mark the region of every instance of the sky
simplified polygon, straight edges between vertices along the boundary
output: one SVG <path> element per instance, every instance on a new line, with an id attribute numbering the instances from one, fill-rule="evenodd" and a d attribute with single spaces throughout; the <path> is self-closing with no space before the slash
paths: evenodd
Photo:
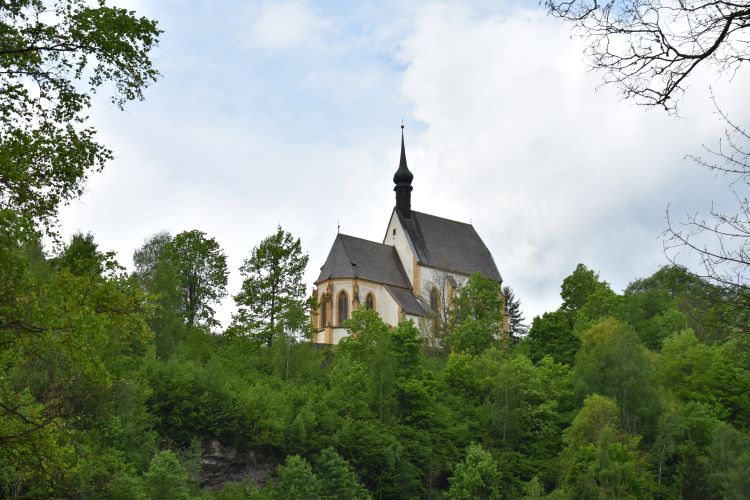
<path id="1" fill-rule="evenodd" d="M 242 280 L 238 269 L 256 245 L 279 225 L 300 239 L 311 260 L 305 278 L 312 285 L 338 232 L 381 241 L 395 200 L 392 177 L 398 165 L 402 119 L 409 167 L 413 174 L 412 209 L 473 224 L 491 251 L 507 285 L 513 288 L 528 319 L 559 307 L 561 282 L 580 262 L 593 269 L 617 291 L 666 264 L 662 235 L 667 207 L 676 221 L 716 206 L 731 206 L 733 195 L 728 183 L 685 159 L 685 154 L 701 152 L 701 144 L 714 145 L 724 129 L 709 99 L 709 86 L 731 118 L 746 124 L 750 116 L 748 67 L 730 76 L 705 67 L 692 78 L 677 116 L 619 99 L 616 88 L 601 87 L 601 74 L 591 72 L 582 53 L 583 41 L 571 35 L 569 25 L 546 15 L 536 1 L 374 2 L 129 0 L 116 3 L 158 20 L 164 32 L 152 59 L 163 76 L 146 93 L 146 101 L 130 103 L 123 112 L 112 107 L 105 92 L 95 99 L 90 119 L 116 157 L 101 173 L 92 175 L 83 196 L 61 210 L 61 230 L 68 237 L 77 231 L 92 232 L 102 250 L 116 250 L 119 262 L 132 270 L 132 253 L 154 232 L 200 229 L 221 243 L 230 265 L 229 295 L 217 312 L 226 327 Z"/>

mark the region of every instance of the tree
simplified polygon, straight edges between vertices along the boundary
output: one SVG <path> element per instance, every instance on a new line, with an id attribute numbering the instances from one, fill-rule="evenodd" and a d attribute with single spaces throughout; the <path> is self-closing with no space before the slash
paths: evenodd
<path id="1" fill-rule="evenodd" d="M 505 313 L 508 319 L 508 332 L 511 338 L 519 338 L 527 335 L 529 327 L 524 323 L 525 319 L 522 312 L 520 300 L 515 295 L 514 291 L 508 286 L 503 287 L 503 292 L 505 303 Z"/>
<path id="2" fill-rule="evenodd" d="M 1 461 L 0 496 L 15 490 L 23 496 L 42 497 L 73 497 L 72 483 L 78 482 L 84 490 L 98 497 L 117 469 L 128 474 L 126 460 L 139 461 L 145 459 L 153 443 L 148 420 L 144 415 L 147 389 L 138 375 L 152 339 L 142 314 L 143 294 L 135 282 L 124 275 L 110 256 L 99 254 L 94 243 L 83 238 L 74 246 L 80 248 L 46 262 L 47 272 L 42 272 L 43 262 L 36 263 L 34 273 L 26 261 L 14 262 L 17 252 L 5 253 L 5 240 L 0 247 L 0 271 L 12 281 L 3 280 L 0 289 L 10 286 L 14 295 L 12 301 L 0 292 L 0 451 Z M 70 270 L 104 269 L 104 273 L 74 273 Z M 8 275 L 3 272 L 20 264 L 16 271 Z M 61 270 L 54 270 L 58 262 L 66 263 Z M 91 459 L 94 454 L 102 460 Z"/>
<path id="3" fill-rule="evenodd" d="M 477 355 L 499 340 L 502 333 L 502 324 L 503 316 L 501 304 L 501 289 L 498 283 L 476 273 L 471 275 L 466 283 L 460 287 L 455 297 L 451 316 L 452 332 L 450 343 L 454 351 L 459 352 L 465 351 Z"/>
<path id="4" fill-rule="evenodd" d="M 680 464 L 678 468 L 678 478 L 679 492 L 682 499 L 689 500 L 701 500 L 709 497 L 707 462 L 706 457 L 701 454 L 699 449 L 693 441 L 688 441 L 680 448 Z"/>
<path id="5" fill-rule="evenodd" d="M 575 358 L 575 377 L 579 393 L 583 397 L 592 394 L 600 394 L 615 399 L 621 409 L 622 427 L 633 434 L 657 411 L 655 394 L 651 385 L 652 379 L 652 366 L 633 328 L 610 318 L 601 321 L 584 333 L 581 340 L 581 346 Z"/>
<path id="6" fill-rule="evenodd" d="M 323 450 L 318 456 L 315 461 L 316 474 L 319 479 L 319 485 L 321 496 L 327 499 L 335 500 L 356 499 L 362 499 L 369 498 L 369 494 L 359 480 L 355 472 L 349 464 L 334 449 L 329 447 Z"/>
<path id="7" fill-rule="evenodd" d="M 425 308 L 432 312 L 432 317 L 420 325 L 424 335 L 428 340 L 428 346 L 432 352 L 440 352 L 446 348 L 445 340 L 451 334 L 451 310 L 457 285 L 452 276 L 447 273 L 435 271 L 432 275 L 432 279 L 424 283 L 420 300 Z"/>
<path id="8" fill-rule="evenodd" d="M 499 487 L 500 475 L 492 455 L 478 444 L 472 444 L 467 449 L 465 459 L 455 467 L 450 483 L 449 498 L 454 499 L 500 499 Z"/>
<path id="9" fill-rule="evenodd" d="M 587 42 L 585 51 L 596 68 L 604 71 L 604 82 L 617 86 L 625 98 L 633 99 L 640 104 L 658 106 L 674 112 L 691 74 L 700 66 L 712 66 L 719 72 L 733 73 L 750 58 L 750 45 L 747 38 L 750 27 L 750 7 L 747 3 L 728 0 L 682 0 L 678 2 L 665 2 L 658 0 L 613 0 L 605 3 L 594 0 L 544 0 L 550 14 L 572 22 Z M 750 257 L 748 253 L 750 242 L 750 203 L 746 195 L 733 189 L 750 187 L 750 132 L 731 120 L 711 96 L 717 112 L 726 125 L 724 140 L 715 148 L 704 147 L 710 159 L 688 154 L 696 163 L 713 171 L 730 177 L 737 208 L 735 214 L 712 207 L 708 216 L 688 213 L 686 221 L 679 223 L 673 221 L 667 208 L 667 227 L 664 233 L 665 252 L 672 263 L 676 263 L 682 249 L 689 255 L 696 255 L 704 268 L 703 275 L 726 288 L 730 294 L 729 300 L 737 304 L 738 316 L 734 323 L 743 327 L 748 323 L 747 311 L 750 307 Z"/>
<path id="10" fill-rule="evenodd" d="M 558 362 L 572 365 L 576 353 L 580 344 L 580 339 L 573 334 L 573 326 L 571 320 L 571 315 L 561 310 L 547 312 L 534 318 L 528 335 L 524 342 L 528 349 L 530 358 L 535 361 L 539 361 L 548 355 Z"/>
<path id="11" fill-rule="evenodd" d="M 750 493 L 750 481 L 747 477 L 748 463 L 750 459 L 750 438 L 737 430 L 730 425 L 722 422 L 717 425 L 713 432 L 711 444 L 708 448 L 711 473 L 709 480 L 718 496 L 725 498 L 747 498 Z"/>
<path id="12" fill-rule="evenodd" d="M 750 389 L 750 374 L 746 368 L 736 365 L 722 346 L 714 346 L 701 343 L 690 329 L 675 333 L 666 339 L 657 362 L 656 380 L 682 402 L 703 402 L 713 407 L 720 413 L 728 413 L 729 418 L 739 425 L 746 425 L 750 403 L 747 399 L 746 395 Z"/>
<path id="13" fill-rule="evenodd" d="M 156 454 L 151 461 L 149 469 L 145 475 L 148 493 L 150 498 L 162 498 L 185 499 L 189 498 L 187 480 L 188 482 L 188 475 L 185 469 L 178 459 L 174 452 L 170 450 L 165 450 Z"/>
<path id="14" fill-rule="evenodd" d="M 97 141 L 95 129 L 86 126 L 93 93 L 102 85 L 110 84 L 114 91 L 112 102 L 121 109 L 128 100 L 143 99 L 143 90 L 158 77 L 149 56 L 161 33 L 154 20 L 136 16 L 133 11 L 106 5 L 104 1 L 92 5 L 84 0 L 19 0 L 0 4 L 0 30 L 2 37 L 0 48 L 0 198 L 0 210 L 17 209 L 26 219 L 50 225 L 54 222 L 59 204 L 81 195 L 87 175 L 103 168 L 106 161 L 112 158 L 112 152 Z"/>
<path id="15" fill-rule="evenodd" d="M 579 263 L 573 273 L 564 279 L 561 288 L 561 298 L 564 300 L 560 310 L 575 313 L 585 305 L 591 295 L 600 290 L 610 288 L 606 282 L 600 280 L 598 273 L 588 268 L 584 264 Z"/>
<path id="16" fill-rule="evenodd" d="M 221 248 L 214 238 L 207 238 L 204 232 L 196 230 L 181 232 L 169 243 L 165 247 L 163 251 L 164 258 L 173 266 L 177 274 L 179 290 L 182 296 L 181 305 L 183 317 L 188 327 L 199 326 L 213 326 L 218 323 L 213 317 L 215 312 L 211 306 L 220 301 L 226 294 L 226 288 L 228 277 L 226 258 Z"/>
<path id="17" fill-rule="evenodd" d="M 631 98 L 640 104 L 658 106 L 674 111 L 678 97 L 684 92 L 688 78 L 698 67 L 711 65 L 718 71 L 734 71 L 750 57 L 746 34 L 750 24 L 750 8 L 747 3 L 728 0 L 685 0 L 678 2 L 665 2 L 657 0 L 615 0 L 608 2 L 593 0 L 544 0 L 551 15 L 570 21 L 587 40 L 585 53 L 591 60 L 593 67 L 604 72 L 604 83 L 615 84 L 625 98 Z"/>
<path id="18" fill-rule="evenodd" d="M 160 231 L 147 238 L 142 246 L 133 253 L 133 262 L 135 269 L 135 274 L 147 289 L 154 279 L 166 248 L 172 241 L 172 236 L 166 231 Z"/>
<path id="19" fill-rule="evenodd" d="M 307 460 L 297 455 L 287 457 L 286 462 L 277 468 L 278 478 L 278 483 L 274 485 L 274 498 L 286 500 L 305 500 L 319 498 L 319 481 Z"/>
<path id="20" fill-rule="evenodd" d="M 667 211 L 667 227 L 664 233 L 664 246 L 666 255 L 673 264 L 677 264 L 681 250 L 687 250 L 688 255 L 697 255 L 704 270 L 699 276 L 709 280 L 730 291 L 739 292 L 742 300 L 738 307 L 746 309 L 750 302 L 750 228 L 750 199 L 740 190 L 750 188 L 750 131 L 731 120 L 727 113 L 721 110 L 714 99 L 716 111 L 726 125 L 724 136 L 715 147 L 703 146 L 708 157 L 688 155 L 695 163 L 729 179 L 737 206 L 736 213 L 729 213 L 712 206 L 707 217 L 695 213 L 687 215 L 687 220 L 678 224 L 673 221 Z"/>
<path id="21" fill-rule="evenodd" d="M 286 232 L 279 226 L 276 233 L 264 239 L 258 246 L 253 249 L 250 258 L 246 259 L 240 269 L 244 280 L 240 291 L 234 298 L 239 310 L 233 319 L 234 326 L 242 332 L 250 334 L 270 346 L 275 336 L 280 334 L 285 328 L 299 331 L 305 322 L 304 316 L 296 313 L 306 310 L 305 303 L 306 287 L 302 277 L 310 257 L 302 253 L 300 238 L 295 240 L 290 233 Z"/>
<path id="22" fill-rule="evenodd" d="M 560 458 L 562 469 L 563 485 L 573 498 L 644 498 L 649 496 L 645 491 L 650 484 L 651 479 L 638 448 L 639 439 L 620 430 L 617 404 L 611 399 L 596 394 L 585 398 L 583 405 L 565 434 L 567 445 Z"/>
<path id="23" fill-rule="evenodd" d="M 94 242 L 94 235 L 90 233 L 84 235 L 80 232 L 73 235 L 69 244 L 65 247 L 63 251 L 55 260 L 56 267 L 67 270 L 77 276 L 86 276 L 88 277 L 99 276 L 104 270 L 103 266 L 104 256 L 98 249 L 98 245 Z"/>
<path id="24" fill-rule="evenodd" d="M 135 269 L 134 274 L 143 287 L 150 295 L 150 301 L 153 306 L 150 311 L 149 323 L 156 336 L 156 352 L 158 357 L 164 359 L 168 357 L 175 351 L 178 341 L 185 336 L 185 326 L 183 301 L 178 273 L 175 263 L 167 257 L 166 249 L 172 242 L 172 237 L 167 231 L 161 231 L 148 238 L 141 247 L 134 252 L 133 259 Z"/>

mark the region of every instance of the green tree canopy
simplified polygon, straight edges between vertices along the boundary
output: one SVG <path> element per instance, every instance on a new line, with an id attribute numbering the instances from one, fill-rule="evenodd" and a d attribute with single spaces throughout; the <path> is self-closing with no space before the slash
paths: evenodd
<path id="1" fill-rule="evenodd" d="M 475 273 L 469 277 L 468 281 L 459 288 L 453 303 L 453 310 L 451 311 L 452 335 L 449 341 L 454 351 L 476 354 L 480 353 L 498 341 L 502 334 L 502 328 L 503 314 L 501 304 L 501 289 L 498 283 Z"/>
<path id="2" fill-rule="evenodd" d="M 173 451 L 169 450 L 165 450 L 156 454 L 151 461 L 149 468 L 145 475 L 147 490 L 150 498 L 167 498 L 181 500 L 189 498 L 189 493 L 187 483 L 188 479 L 188 475 L 185 469 Z"/>
<path id="3" fill-rule="evenodd" d="M 580 339 L 573 334 L 573 327 L 569 313 L 559 310 L 552 312 L 548 312 L 534 318 L 528 336 L 525 340 L 525 345 L 528 349 L 530 358 L 536 362 L 548 355 L 552 357 L 555 361 L 571 365 L 580 344 Z"/>
<path id="4" fill-rule="evenodd" d="M 173 237 L 166 231 L 160 231 L 147 238 L 143 245 L 134 251 L 133 258 L 133 262 L 135 269 L 135 274 L 148 290 L 155 277 L 160 264 L 163 260 L 164 250 L 171 244 Z"/>
<path id="5" fill-rule="evenodd" d="M 508 321 L 508 333 L 513 338 L 517 338 L 525 336 L 528 332 L 528 326 L 525 322 L 525 319 L 522 312 L 520 299 L 516 295 L 512 288 L 505 286 L 502 288 L 505 304 L 505 308 Z"/>
<path id="6" fill-rule="evenodd" d="M 233 330 L 248 334 L 270 346 L 274 337 L 282 332 L 284 328 L 300 331 L 306 320 L 300 312 L 306 310 L 305 303 L 306 288 L 303 276 L 309 257 L 302 252 L 301 242 L 279 226 L 275 234 L 269 236 L 253 249 L 250 257 L 244 261 L 240 271 L 244 279 L 240 292 L 234 298 L 239 310 L 233 319 Z"/>
<path id="7" fill-rule="evenodd" d="M 280 500 L 305 500 L 316 499 L 320 497 L 320 487 L 318 477 L 314 474 L 308 461 L 297 455 L 287 457 L 286 462 L 277 468 L 278 480 L 273 491 L 273 498 L 277 498 Z"/>
<path id="8" fill-rule="evenodd" d="M 99 171 L 112 156 L 111 151 L 97 141 L 95 129 L 86 126 L 93 93 L 107 82 L 115 89 L 111 101 L 121 108 L 127 101 L 143 98 L 143 90 L 159 76 L 151 63 L 150 55 L 161 33 L 155 21 L 135 15 L 133 11 L 106 5 L 104 1 L 92 4 L 83 0 L 16 0 L 0 4 L 0 166 L 0 209 L 17 209 L 28 218 L 48 225 L 54 222 L 59 204 L 81 195 L 86 177 L 92 172 Z"/>
<path id="9" fill-rule="evenodd" d="M 323 450 L 317 457 L 315 461 L 315 469 L 318 480 L 320 492 L 323 498 L 334 500 L 359 499 L 364 499 L 369 498 L 369 494 L 359 480 L 355 472 L 352 468 L 334 449 L 329 447 Z"/>
<path id="10" fill-rule="evenodd" d="M 574 372 L 579 393 L 583 397 L 592 394 L 601 394 L 616 400 L 621 412 L 623 427 L 631 433 L 638 431 L 644 423 L 648 424 L 657 411 L 656 395 L 652 386 L 653 376 L 651 363 L 634 330 L 629 326 L 610 318 L 601 321 L 584 333 L 581 342 L 581 346 L 576 356 Z"/>
<path id="11" fill-rule="evenodd" d="M 218 303 L 226 294 L 226 288 L 228 277 L 228 273 L 225 254 L 218 243 L 214 238 L 208 238 L 204 232 L 197 230 L 181 232 L 174 239 L 164 247 L 163 256 L 173 267 L 177 274 L 178 284 L 182 297 L 181 305 L 183 317 L 188 327 L 197 326 L 204 326 L 211 327 L 218 323 L 214 318 L 215 311 L 212 306 Z"/>
<path id="12" fill-rule="evenodd" d="M 94 234 L 88 233 L 84 235 L 80 232 L 73 235 L 69 244 L 65 246 L 62 252 L 55 260 L 56 267 L 70 271 L 73 275 L 90 277 L 100 275 L 104 270 L 103 264 L 105 257 L 98 249 L 98 244 L 94 242 Z"/>
<path id="13" fill-rule="evenodd" d="M 561 295 L 563 302 L 561 310 L 575 312 L 586 303 L 590 295 L 603 288 L 610 288 L 607 283 L 599 279 L 599 274 L 580 263 L 579 263 L 573 273 L 564 279 L 561 288 Z"/>
<path id="14" fill-rule="evenodd" d="M 472 499 L 501 499 L 499 488 L 500 474 L 492 455 L 478 444 L 472 444 L 467 448 L 465 459 L 456 466 L 450 481 L 450 488 L 449 495 L 451 499 L 467 500 Z"/>
<path id="15" fill-rule="evenodd" d="M 574 498 L 590 499 L 605 498 L 645 498 L 651 486 L 651 478 L 642 455 L 638 449 L 639 439 L 622 431 L 619 425 L 620 419 L 617 404 L 611 399 L 595 394 L 586 398 L 581 409 L 565 433 L 567 445 L 560 458 L 563 488 Z"/>

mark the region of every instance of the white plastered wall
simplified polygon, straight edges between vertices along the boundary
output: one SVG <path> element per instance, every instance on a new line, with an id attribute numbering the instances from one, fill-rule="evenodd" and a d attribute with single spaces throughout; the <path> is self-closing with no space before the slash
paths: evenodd
<path id="1" fill-rule="evenodd" d="M 444 276 L 451 278 L 455 284 L 456 289 L 464 285 L 468 279 L 468 276 L 460 274 L 442 271 L 420 265 L 420 272 L 422 289 L 419 291 L 425 299 L 429 302 L 429 295 L 433 286 L 440 288 L 440 284 Z"/>
<path id="2" fill-rule="evenodd" d="M 386 234 L 384 238 L 383 244 L 394 246 L 410 282 L 413 286 L 414 274 L 414 254 L 406 235 L 395 210 L 393 210 Z"/>
<path id="3" fill-rule="evenodd" d="M 347 294 L 349 305 L 348 318 L 354 309 L 353 300 L 353 278 L 340 278 L 318 282 L 316 291 L 319 303 L 323 300 L 323 295 L 326 291 L 329 284 L 332 284 L 332 305 L 329 318 L 329 324 L 333 327 L 332 336 L 332 343 L 337 345 L 338 341 L 349 333 L 338 324 L 338 296 L 343 289 Z M 371 281 L 358 279 L 360 307 L 364 307 L 367 294 L 372 293 L 374 300 L 374 309 L 386 324 L 393 325 L 398 324 L 400 309 L 398 305 L 383 285 Z M 319 343 L 326 343 L 326 331 L 321 329 L 319 322 L 316 327 L 319 331 L 313 335 L 313 341 Z M 317 319 L 320 323 L 320 314 Z"/>

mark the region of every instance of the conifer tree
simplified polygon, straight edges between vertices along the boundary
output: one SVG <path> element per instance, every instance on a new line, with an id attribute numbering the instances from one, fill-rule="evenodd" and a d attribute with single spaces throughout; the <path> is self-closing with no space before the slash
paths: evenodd
<path id="1" fill-rule="evenodd" d="M 525 336 L 528 332 L 528 325 L 525 324 L 525 318 L 521 309 L 520 299 L 516 298 L 514 291 L 508 285 L 503 288 L 503 293 L 505 300 L 505 307 L 508 320 L 508 332 L 511 338 L 517 338 Z"/>

